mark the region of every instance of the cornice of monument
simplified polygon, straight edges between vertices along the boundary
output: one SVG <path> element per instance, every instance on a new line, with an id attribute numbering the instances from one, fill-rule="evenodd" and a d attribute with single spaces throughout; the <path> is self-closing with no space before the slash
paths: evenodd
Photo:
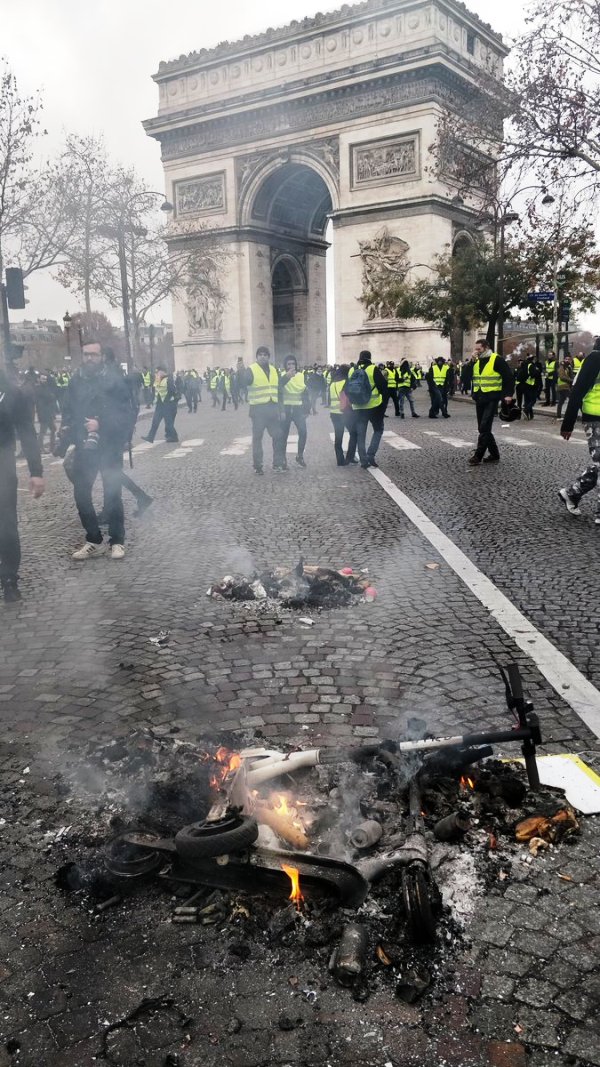
<path id="1" fill-rule="evenodd" d="M 340 28 L 349 23 L 354 23 L 363 16 L 369 18 L 375 15 L 389 15 L 399 11 L 432 6 L 443 8 L 467 21 L 492 43 L 501 54 L 508 55 L 508 49 L 504 46 L 502 36 L 470 10 L 459 0 L 364 0 L 364 2 L 352 5 L 344 4 L 341 8 L 325 13 L 320 12 L 313 16 L 275 28 L 271 27 L 257 35 L 246 35 L 242 40 L 221 42 L 212 48 L 195 51 L 171 61 L 161 61 L 158 72 L 152 77 L 158 82 L 177 74 L 210 65 L 225 59 L 242 58 L 263 48 L 302 39 L 316 32 Z"/>
<path id="2" fill-rule="evenodd" d="M 448 104 L 466 88 L 465 80 L 438 60 L 412 71 L 395 72 L 351 85 L 331 86 L 319 92 L 297 96 L 293 99 L 257 100 L 246 110 L 194 115 L 187 112 L 162 120 L 150 120 L 144 125 L 148 133 L 161 142 L 163 159 L 176 159 L 225 147 L 242 146 L 285 134 L 293 136 L 317 125 L 334 127 L 345 120 L 408 105 L 416 106 L 424 102 L 434 100 Z"/>

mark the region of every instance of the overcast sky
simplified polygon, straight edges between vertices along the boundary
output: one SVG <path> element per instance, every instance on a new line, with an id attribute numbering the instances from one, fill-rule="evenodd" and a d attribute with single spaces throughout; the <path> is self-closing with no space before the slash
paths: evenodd
<path id="1" fill-rule="evenodd" d="M 341 4 L 311 0 L 264 0 L 254 5 L 245 0 L 178 0 L 170 4 L 160 0 L 1 0 L 0 53 L 7 58 L 23 92 L 41 91 L 44 103 L 45 149 L 50 156 L 58 148 L 66 132 L 102 135 L 111 154 L 122 163 L 135 166 L 152 188 L 163 188 L 159 144 L 145 135 L 140 122 L 156 113 L 159 92 L 151 77 L 161 61 L 227 40 L 233 40 L 325 10 L 333 10 Z M 77 300 L 45 275 L 29 279 L 27 317 L 61 318 L 66 309 L 76 310 Z M 501 5 L 491 0 L 471 0 L 470 8 L 510 39 L 520 33 L 524 11 L 519 0 L 505 0 Z M 110 317 L 118 321 L 118 311 Z"/>

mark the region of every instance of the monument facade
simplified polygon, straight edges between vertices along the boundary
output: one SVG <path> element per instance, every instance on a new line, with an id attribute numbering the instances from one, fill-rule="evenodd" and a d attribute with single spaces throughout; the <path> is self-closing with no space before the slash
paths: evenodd
<path id="1" fill-rule="evenodd" d="M 360 299 L 388 274 L 425 273 L 435 254 L 444 251 L 469 221 L 469 209 L 452 201 L 455 190 L 435 172 L 431 155 L 439 113 L 458 104 L 476 85 L 478 69 L 500 76 L 506 50 L 500 37 L 456 0 L 370 0 L 338 10 L 163 63 L 154 78 L 159 87 L 159 114 L 144 124 L 148 134 L 160 141 L 168 197 L 175 207 L 168 238 L 173 250 L 192 243 L 218 245 L 219 251 L 195 279 L 188 299 L 175 301 L 173 323 L 177 367 L 234 366 L 239 356 L 249 362 L 258 344 L 267 344 L 279 359 L 293 352 L 301 364 L 354 360 L 361 348 L 370 348 L 377 359 L 428 359 L 449 352 L 449 343 L 425 323 L 398 322 L 384 300 L 367 305 Z M 335 350 L 327 352 L 325 253 L 332 233 L 334 263 Z"/>

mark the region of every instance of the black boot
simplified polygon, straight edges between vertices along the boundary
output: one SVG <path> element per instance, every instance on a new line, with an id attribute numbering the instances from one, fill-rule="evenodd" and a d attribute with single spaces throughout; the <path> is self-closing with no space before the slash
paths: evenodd
<path id="1" fill-rule="evenodd" d="M 17 578 L 10 579 L 6 578 L 1 583 L 3 596 L 6 603 L 15 603 L 21 601 L 22 597 L 17 584 Z"/>

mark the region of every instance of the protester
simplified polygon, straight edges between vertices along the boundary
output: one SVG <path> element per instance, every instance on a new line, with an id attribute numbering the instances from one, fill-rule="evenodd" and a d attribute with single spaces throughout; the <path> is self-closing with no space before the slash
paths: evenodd
<path id="1" fill-rule="evenodd" d="M 297 359 L 291 354 L 284 360 L 284 371 L 280 379 L 281 393 L 281 402 L 283 406 L 282 433 L 282 441 L 283 451 L 285 457 L 290 429 L 293 422 L 298 432 L 298 441 L 296 463 L 302 467 L 306 466 L 304 455 L 307 439 L 307 426 L 306 415 L 310 407 L 307 388 L 304 374 L 298 370 Z"/>
<path id="2" fill-rule="evenodd" d="M 600 527 L 600 342 L 600 337 L 595 340 L 593 351 L 584 359 L 573 385 L 560 432 L 562 437 L 568 442 L 573 431 L 579 410 L 581 408 L 583 427 L 587 438 L 590 457 L 590 463 L 570 486 L 559 490 L 559 496 L 570 514 L 577 516 L 581 515 L 579 504 L 583 496 L 595 488 L 599 490 L 596 504 L 595 523 Z"/>
<path id="3" fill-rule="evenodd" d="M 412 391 L 417 388 L 417 381 L 408 361 L 409 360 L 403 360 L 397 373 L 398 389 L 398 413 L 400 418 L 404 419 L 404 401 L 407 400 L 411 411 L 412 418 L 419 418 L 412 395 Z"/>
<path id="4" fill-rule="evenodd" d="M 280 391 L 279 372 L 270 362 L 271 356 L 267 346 L 258 346 L 256 353 L 256 361 L 248 368 L 242 371 L 243 381 L 248 390 L 248 399 L 252 424 L 252 445 L 254 470 L 256 474 L 263 475 L 263 438 L 266 430 L 272 439 L 273 455 L 273 471 L 282 471 L 287 469 L 282 430 L 282 410 L 280 402 Z"/>
<path id="5" fill-rule="evenodd" d="M 349 374 L 346 390 L 356 417 L 357 446 L 361 468 L 366 469 L 379 466 L 375 459 L 383 434 L 385 409 L 387 402 L 387 384 L 382 371 L 372 363 L 370 350 L 362 350 L 359 356 L 356 369 Z M 371 439 L 367 447 L 366 438 L 369 423 L 373 431 Z M 354 398 L 360 387 L 362 395 L 361 401 Z M 361 383 L 365 383 L 364 392 Z"/>
<path id="6" fill-rule="evenodd" d="M 492 429 L 499 402 L 502 398 L 508 403 L 512 397 L 514 382 L 512 373 L 505 360 L 498 353 L 492 352 L 486 340 L 482 338 L 477 340 L 475 347 L 475 361 L 473 367 L 472 387 L 476 410 L 478 430 L 478 439 L 475 451 L 467 462 L 471 466 L 476 466 L 482 463 L 497 463 L 500 458 L 498 447 Z"/>
<path id="7" fill-rule="evenodd" d="M 131 431 L 132 409 L 131 394 L 127 382 L 113 362 L 103 366 L 101 345 L 94 341 L 86 341 L 82 349 L 82 367 L 71 379 L 66 392 L 60 436 L 55 450 L 63 456 L 71 443 L 74 447 L 69 466 L 75 501 L 81 522 L 86 534 L 86 543 L 71 555 L 76 561 L 86 561 L 98 555 L 103 549 L 103 537 L 92 500 L 92 490 L 99 472 L 103 482 L 104 502 L 112 560 L 121 560 L 125 554 L 125 535 L 122 490 L 123 454 Z"/>
<path id="8" fill-rule="evenodd" d="M 18 587 L 21 552 L 17 512 L 17 474 L 15 452 L 17 437 L 20 442 L 28 465 L 30 476 L 29 488 L 34 499 L 38 499 L 43 493 L 45 488 L 39 444 L 36 435 L 30 409 L 19 387 L 9 379 L 4 371 L 0 371 L 0 584 L 5 603 L 15 603 L 22 598 Z"/>
<path id="9" fill-rule="evenodd" d="M 330 383 L 330 416 L 334 431 L 334 449 L 338 466 L 358 463 L 355 457 L 357 444 L 356 422 L 357 418 L 344 391 L 350 368 L 345 364 L 333 368 Z M 344 457 L 343 442 L 343 436 L 346 429 L 350 435 L 346 454 Z"/>
<path id="10" fill-rule="evenodd" d="M 161 423 L 164 419 L 165 441 L 172 443 L 177 443 L 179 439 L 175 426 L 175 419 L 177 414 L 180 392 L 172 375 L 170 375 L 164 367 L 157 367 L 154 386 L 156 397 L 156 405 L 149 433 L 141 439 L 153 444 Z"/>
<path id="11" fill-rule="evenodd" d="M 455 373 L 443 356 L 439 356 L 432 364 L 426 375 L 430 396 L 431 404 L 429 414 L 430 419 L 437 418 L 440 411 L 444 418 L 450 418 L 448 411 L 448 398 Z"/>

